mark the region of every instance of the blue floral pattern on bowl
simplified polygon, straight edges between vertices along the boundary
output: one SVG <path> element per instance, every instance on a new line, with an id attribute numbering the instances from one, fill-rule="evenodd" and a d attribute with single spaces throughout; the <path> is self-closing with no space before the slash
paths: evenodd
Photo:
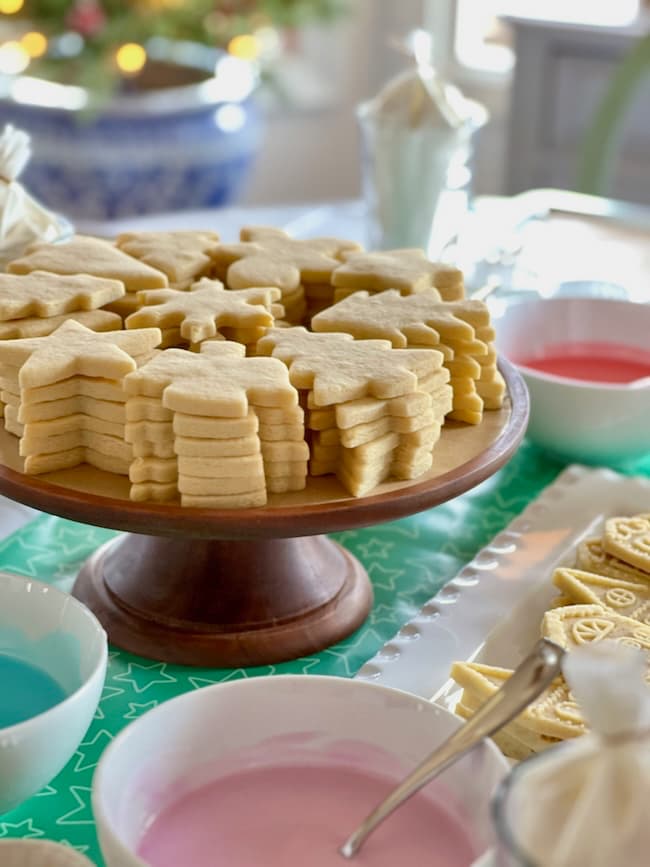
<path id="1" fill-rule="evenodd" d="M 261 121 L 253 96 L 231 100 L 223 98 L 224 88 L 209 90 L 211 81 L 117 99 L 95 114 L 43 99 L 29 101 L 13 99 L 9 88 L 0 100 L 3 120 L 27 131 L 32 137 L 33 156 L 21 179 L 31 193 L 48 206 L 75 219 L 106 219 L 138 214 L 218 206 L 232 201 L 240 192 L 260 145 Z"/>

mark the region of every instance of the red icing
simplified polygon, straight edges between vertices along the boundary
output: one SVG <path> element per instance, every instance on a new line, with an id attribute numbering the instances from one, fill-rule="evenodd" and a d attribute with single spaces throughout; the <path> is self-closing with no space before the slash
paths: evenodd
<path id="1" fill-rule="evenodd" d="M 513 359 L 519 365 L 555 376 L 592 382 L 609 383 L 630 383 L 645 377 L 650 377 L 650 352 L 623 344 L 600 342 L 570 342 L 572 343 L 551 344 L 531 356 L 520 356 Z"/>

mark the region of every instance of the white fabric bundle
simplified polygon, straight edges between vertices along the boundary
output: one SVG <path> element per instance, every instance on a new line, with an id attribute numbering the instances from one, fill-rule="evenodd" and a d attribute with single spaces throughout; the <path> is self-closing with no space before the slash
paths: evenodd
<path id="1" fill-rule="evenodd" d="M 28 244 L 39 240 L 52 242 L 62 234 L 62 220 L 40 204 L 26 192 L 17 179 L 29 160 L 31 154 L 29 135 L 7 124 L 0 136 L 0 268 L 4 267 L 8 261 L 20 255 Z"/>
<path id="2" fill-rule="evenodd" d="M 357 112 L 363 136 L 364 190 L 372 211 L 374 236 L 369 239 L 370 246 L 387 248 L 414 247 L 429 248 L 437 209 L 456 183 L 462 189 L 470 138 L 475 129 L 486 121 L 486 113 L 482 106 L 465 98 L 456 88 L 445 82 L 436 74 L 424 52 L 416 53 L 414 66 L 389 82 L 375 98 L 361 105 Z"/>
<path id="3" fill-rule="evenodd" d="M 628 867 L 646 867 L 650 851 L 650 690 L 647 684 L 647 652 L 604 641 L 567 654 L 563 667 L 565 677 L 593 732 L 550 752 L 530 763 L 530 772 L 521 775 L 510 816 L 513 823 L 512 832 L 524 850 L 538 867 L 611 867 L 618 864 Z"/>

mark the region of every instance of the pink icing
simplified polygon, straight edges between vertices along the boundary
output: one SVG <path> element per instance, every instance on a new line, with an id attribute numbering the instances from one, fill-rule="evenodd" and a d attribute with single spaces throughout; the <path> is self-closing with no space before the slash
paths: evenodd
<path id="1" fill-rule="evenodd" d="M 650 354 L 638 348 L 623 344 L 599 342 L 576 342 L 550 345 L 534 355 L 514 358 L 515 362 L 523 366 L 560 377 L 603 383 L 628 383 L 650 376 Z"/>
<path id="2" fill-rule="evenodd" d="M 208 867 L 343 867 L 347 862 L 338 853 L 338 848 L 363 817 L 395 786 L 395 781 L 356 768 L 324 763 L 251 767 L 220 778 L 171 802 L 150 824 L 138 848 L 138 855 L 153 867 L 177 867 L 181 865 Z M 358 867 L 395 867 L 400 864 L 427 867 L 467 867 L 478 854 L 461 815 L 451 805 L 449 793 L 436 782 L 409 800 L 370 837 L 355 861 Z"/>

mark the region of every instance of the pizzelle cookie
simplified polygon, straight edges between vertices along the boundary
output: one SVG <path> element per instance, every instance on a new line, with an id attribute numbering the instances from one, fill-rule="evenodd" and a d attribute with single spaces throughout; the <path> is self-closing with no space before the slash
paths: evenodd
<path id="1" fill-rule="evenodd" d="M 176 289 L 184 290 L 202 277 L 208 274 L 212 266 L 211 250 L 219 242 L 219 236 L 216 232 L 206 231 L 181 231 L 164 232 L 141 232 L 121 233 L 116 240 L 116 246 L 129 255 L 166 274 L 171 286 Z"/>
<path id="2" fill-rule="evenodd" d="M 270 311 L 273 304 L 279 300 L 280 290 L 276 288 L 254 288 L 236 291 L 226 291 L 220 281 L 203 280 L 193 285 L 189 292 L 180 292 L 170 289 L 155 290 L 138 293 L 143 306 L 127 318 L 125 323 L 126 329 L 154 326 L 159 326 L 162 330 L 177 329 L 179 343 L 185 341 L 197 346 L 206 340 L 217 337 L 226 338 L 221 332 L 224 328 L 234 329 L 255 342 L 275 320 Z"/>
<path id="3" fill-rule="evenodd" d="M 603 546 L 603 541 L 601 537 L 592 537 L 584 541 L 578 546 L 576 558 L 576 568 L 609 577 L 633 582 L 650 580 L 646 572 L 639 570 L 606 552 Z"/>
<path id="4" fill-rule="evenodd" d="M 551 610 L 545 613 L 542 623 L 542 635 L 546 637 L 568 650 L 607 639 L 611 641 L 644 650 L 650 665 L 650 628 L 636 620 L 621 615 L 612 610 L 599 605 L 574 605 Z"/>
<path id="5" fill-rule="evenodd" d="M 559 568 L 553 572 L 553 582 L 562 592 L 564 597 L 568 599 L 570 604 L 595 604 L 638 621 L 646 626 L 650 627 L 650 581 L 636 583 L 607 577 L 592 573 L 570 568 Z"/>
<path id="6" fill-rule="evenodd" d="M 335 302 L 341 300 L 357 290 L 382 291 L 388 289 L 397 289 L 402 295 L 410 295 L 433 288 L 438 290 L 442 299 L 446 301 L 458 300 L 464 297 L 463 275 L 461 271 L 453 266 L 429 261 L 422 249 L 399 249 L 387 251 L 366 253 L 362 252 L 343 253 L 345 262 L 333 272 L 331 282 L 336 289 L 334 297 Z"/>
<path id="7" fill-rule="evenodd" d="M 606 520 L 603 538 L 603 548 L 609 554 L 616 557 L 631 566 L 645 573 L 650 577 L 650 512 L 629 517 L 616 517 Z"/>
<path id="8" fill-rule="evenodd" d="M 555 740 L 576 737 L 585 733 L 587 728 L 582 714 L 564 679 L 559 676 L 543 694 L 530 705 L 516 719 L 517 724 L 524 730 L 536 735 Z M 482 703 L 492 696 L 512 674 L 511 670 L 475 663 L 455 662 L 451 670 L 451 678 Z M 545 746 L 552 745 L 550 741 Z"/>
<path id="9" fill-rule="evenodd" d="M 82 235 L 76 235 L 67 242 L 58 244 L 39 243 L 32 245 L 24 256 L 9 263 L 7 271 L 13 274 L 27 274 L 37 271 L 45 271 L 53 274 L 66 275 L 84 274 L 121 281 L 127 292 L 134 292 L 145 289 L 164 288 L 168 285 L 167 275 L 128 255 L 109 242 L 101 239 Z"/>

